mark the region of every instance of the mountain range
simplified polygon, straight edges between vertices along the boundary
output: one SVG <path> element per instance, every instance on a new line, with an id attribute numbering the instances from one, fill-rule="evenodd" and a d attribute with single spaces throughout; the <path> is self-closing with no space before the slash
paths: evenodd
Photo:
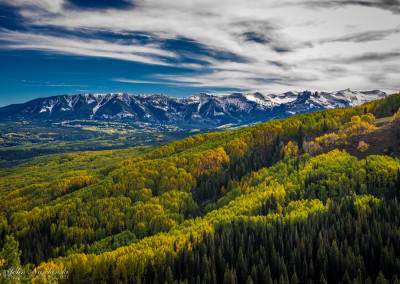
<path id="1" fill-rule="evenodd" d="M 368 91 L 354 91 L 347 89 L 334 92 L 287 92 L 282 94 L 242 93 L 233 93 L 229 95 L 214 95 L 202 93 L 183 98 L 170 97 L 162 94 L 138 95 L 126 93 L 88 94 L 64 95 L 34 99 L 25 103 L 11 105 L 0 108 L 0 121 L 38 120 L 47 121 L 72 120 L 76 119 L 99 120 L 127 120 L 171 124 L 192 127 L 213 127 L 231 123 L 240 125 L 248 123 L 261 122 L 273 119 L 283 118 L 296 114 L 341 107 L 350 107 L 360 105 L 366 102 L 386 97 L 386 93 L 378 90 Z"/>

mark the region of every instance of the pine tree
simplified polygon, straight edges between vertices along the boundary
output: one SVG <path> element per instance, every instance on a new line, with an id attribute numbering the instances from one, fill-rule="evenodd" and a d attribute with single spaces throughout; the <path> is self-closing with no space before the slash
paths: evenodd
<path id="1" fill-rule="evenodd" d="M 156 271 L 155 271 L 153 284 L 159 284 L 158 276 L 158 272 Z"/>
<path id="2" fill-rule="evenodd" d="M 299 128 L 298 137 L 298 148 L 300 152 L 302 152 L 303 146 L 304 133 L 303 132 L 303 125 L 301 124 Z"/>
<path id="3" fill-rule="evenodd" d="M 327 281 L 326 281 L 323 273 L 321 271 L 319 283 L 322 284 L 327 284 Z"/>
<path id="4" fill-rule="evenodd" d="M 242 247 L 241 247 L 238 254 L 237 266 L 238 278 L 240 279 L 238 279 L 240 283 L 245 283 L 247 279 L 248 271 L 248 265 L 245 259 L 242 251 Z"/>
<path id="5" fill-rule="evenodd" d="M 365 282 L 365 284 L 372 284 L 371 278 L 369 277 L 368 276 Z"/>
<path id="6" fill-rule="evenodd" d="M 269 264 L 265 269 L 263 275 L 263 282 L 264 280 L 266 284 L 272 284 L 273 282 L 270 269 L 270 268 Z"/>
<path id="7" fill-rule="evenodd" d="M 352 284 L 351 280 L 347 271 L 346 271 L 343 276 L 341 283 L 346 284 Z"/>
<path id="8" fill-rule="evenodd" d="M 294 272 L 291 279 L 290 283 L 293 284 L 297 284 L 301 281 L 298 279 L 297 273 L 296 275 L 296 272 Z"/>
<path id="9" fill-rule="evenodd" d="M 150 260 L 149 259 L 147 266 L 147 268 L 145 278 L 146 283 L 152 283 L 154 279 L 153 276 L 154 278 L 154 271 L 153 266 Z"/>
<path id="10" fill-rule="evenodd" d="M 394 275 L 391 281 L 391 283 L 396 284 L 400 284 L 400 282 L 396 275 Z"/>
<path id="11" fill-rule="evenodd" d="M 378 284 L 389 284 L 388 280 L 385 277 L 382 272 L 383 271 L 380 271 L 377 278 L 375 283 Z"/>
<path id="12" fill-rule="evenodd" d="M 165 282 L 167 282 L 169 284 L 173 282 L 173 276 L 172 271 L 170 266 L 169 265 L 165 273 Z"/>
<path id="13" fill-rule="evenodd" d="M 251 271 L 250 275 L 251 275 L 252 280 L 256 283 L 258 282 L 258 278 L 256 265 L 253 265 Z"/>
<path id="14" fill-rule="evenodd" d="M 303 260 L 301 275 L 303 281 L 307 280 L 309 275 L 308 274 L 308 267 L 305 257 Z"/>
<path id="15" fill-rule="evenodd" d="M 324 133 L 328 131 L 328 127 L 326 123 L 326 121 L 324 118 L 323 131 Z"/>
<path id="16" fill-rule="evenodd" d="M 251 276 L 249 275 L 247 279 L 246 284 L 253 284 L 253 282 Z"/>
<path id="17" fill-rule="evenodd" d="M 231 275 L 229 266 L 226 266 L 224 274 L 224 278 L 223 283 L 225 284 L 229 284 L 233 283 L 231 281 Z"/>

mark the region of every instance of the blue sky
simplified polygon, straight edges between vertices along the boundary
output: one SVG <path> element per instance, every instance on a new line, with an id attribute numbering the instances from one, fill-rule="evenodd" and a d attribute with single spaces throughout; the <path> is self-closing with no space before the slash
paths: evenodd
<path id="1" fill-rule="evenodd" d="M 137 94 L 158 93 L 181 97 L 201 92 L 218 93 L 228 93 L 233 91 L 274 93 L 297 90 L 328 91 L 350 88 L 357 90 L 379 89 L 390 92 L 400 91 L 400 4 L 398 0 L 332 1 L 295 0 L 279 1 L 196 0 L 190 1 L 154 0 L 141 1 L 127 0 L 0 0 L 0 106 L 22 102 L 38 97 L 64 94 L 126 92 Z"/>

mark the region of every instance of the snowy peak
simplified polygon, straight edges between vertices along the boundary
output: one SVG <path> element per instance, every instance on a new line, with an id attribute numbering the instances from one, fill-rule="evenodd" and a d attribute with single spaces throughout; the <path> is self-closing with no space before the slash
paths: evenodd
<path id="1" fill-rule="evenodd" d="M 88 94 L 66 95 L 40 98 L 21 104 L 7 106 L 0 109 L 0 120 L 10 120 L 14 121 L 30 119 L 45 120 L 85 119 L 100 119 L 117 120 L 126 119 L 138 121 L 184 125 L 188 127 L 208 127 L 217 126 L 229 123 L 242 124 L 257 122 L 286 117 L 294 114 L 341 107 L 350 107 L 360 105 L 366 102 L 379 99 L 387 94 L 378 90 L 358 92 L 347 89 L 334 92 L 288 92 L 280 94 L 244 93 L 234 93 L 227 95 L 216 95 L 201 93 L 183 98 L 175 98 L 160 94 L 137 95 L 126 93 Z"/>
<path id="2" fill-rule="evenodd" d="M 313 93 L 309 91 L 305 91 L 298 94 L 296 99 L 289 103 L 285 105 L 286 112 L 290 114 L 294 114 L 315 111 L 320 110 L 337 108 L 342 107 L 350 107 L 357 106 L 370 101 L 380 99 L 386 96 L 386 93 L 379 91 L 369 91 L 365 92 L 353 91 L 349 89 L 333 92 L 317 92 Z"/>

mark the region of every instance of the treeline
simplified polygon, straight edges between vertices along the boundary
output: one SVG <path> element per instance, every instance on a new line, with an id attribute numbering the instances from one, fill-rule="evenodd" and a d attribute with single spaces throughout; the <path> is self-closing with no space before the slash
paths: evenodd
<path id="1" fill-rule="evenodd" d="M 242 219 L 226 224 L 217 226 L 214 234 L 205 235 L 202 241 L 191 249 L 185 248 L 175 257 L 168 255 L 164 264 L 156 267 L 149 261 L 146 272 L 141 281 L 148 283 L 347 283 L 400 283 L 400 206 L 396 198 L 385 201 L 370 199 L 361 206 L 355 197 L 347 197 L 337 202 L 331 202 L 328 211 L 320 212 L 303 220 L 284 223 L 280 220 L 270 223 L 263 220 Z"/>

